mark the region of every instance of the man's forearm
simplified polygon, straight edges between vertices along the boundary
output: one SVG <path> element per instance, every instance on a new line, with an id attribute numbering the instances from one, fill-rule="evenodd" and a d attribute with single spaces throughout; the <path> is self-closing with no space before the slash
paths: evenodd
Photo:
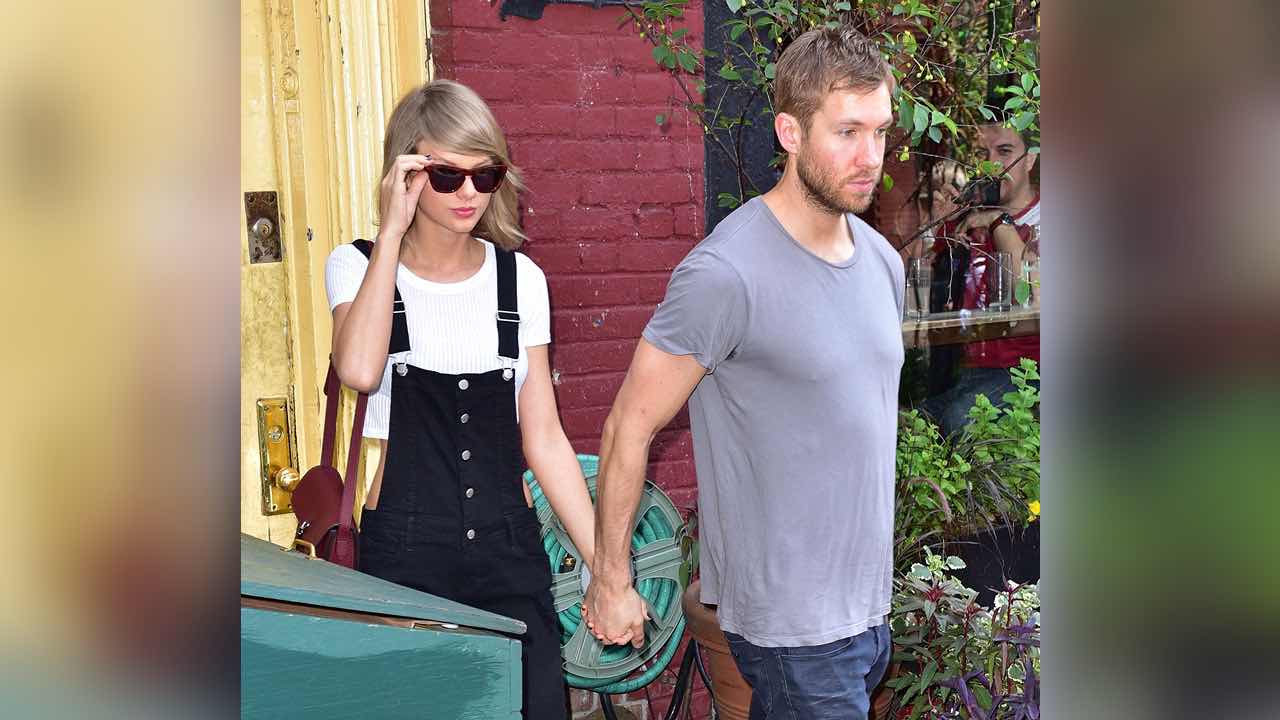
<path id="1" fill-rule="evenodd" d="M 651 435 L 645 434 L 638 437 L 633 433 L 618 432 L 607 426 L 602 438 L 601 457 L 597 480 L 596 561 L 592 569 L 594 577 L 606 585 L 615 588 L 631 584 L 630 549 L 634 516 L 643 490 L 646 461 Z"/>

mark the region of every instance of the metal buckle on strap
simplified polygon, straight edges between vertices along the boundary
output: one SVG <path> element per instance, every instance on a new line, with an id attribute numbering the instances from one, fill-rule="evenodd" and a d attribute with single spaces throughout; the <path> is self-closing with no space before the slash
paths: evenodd
<path id="1" fill-rule="evenodd" d="M 496 320 L 503 322 L 509 322 L 520 323 L 520 314 L 516 311 L 498 310 L 496 314 Z"/>

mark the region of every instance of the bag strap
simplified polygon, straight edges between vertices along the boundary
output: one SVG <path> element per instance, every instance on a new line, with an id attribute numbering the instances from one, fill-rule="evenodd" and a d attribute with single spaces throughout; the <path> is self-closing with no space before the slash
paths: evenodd
<path id="1" fill-rule="evenodd" d="M 519 357 L 519 342 L 518 333 L 520 322 L 518 306 L 516 260 L 514 252 L 504 251 L 494 246 L 497 266 L 497 289 L 498 309 L 496 314 L 498 338 L 498 354 L 514 363 Z"/>
<path id="2" fill-rule="evenodd" d="M 368 401 L 368 394 L 362 392 L 357 394 L 357 399 L 347 460 L 346 472 L 342 475 L 343 483 L 343 492 L 339 509 L 339 526 L 348 529 L 354 528 L 354 504 L 360 453 Z M 337 407 L 342 388 L 331 357 L 324 390 L 327 397 L 322 449 L 322 464 L 332 467 L 334 462 L 333 454 L 337 427 Z"/>
<path id="3" fill-rule="evenodd" d="M 389 343 L 388 354 L 392 355 L 408 351 L 411 349 L 403 300 L 397 286 L 395 290 L 392 313 L 392 327 Z M 359 239 L 351 242 L 370 262 L 373 246 L 373 242 L 363 239 Z"/>
<path id="4" fill-rule="evenodd" d="M 354 515 L 355 487 L 359 481 L 358 472 L 360 452 L 368 400 L 368 395 L 364 393 L 358 393 L 347 461 L 347 467 L 343 479 L 343 492 L 340 507 L 339 524 L 341 528 L 348 530 L 354 529 Z"/>

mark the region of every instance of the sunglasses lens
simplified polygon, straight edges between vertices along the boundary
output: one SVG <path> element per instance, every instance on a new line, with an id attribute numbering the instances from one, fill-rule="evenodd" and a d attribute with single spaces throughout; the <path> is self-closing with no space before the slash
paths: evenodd
<path id="1" fill-rule="evenodd" d="M 477 192 L 484 193 L 492 193 L 497 190 L 505 176 L 506 170 L 505 166 L 492 166 L 476 170 L 473 175 L 473 183 Z"/>
<path id="2" fill-rule="evenodd" d="M 452 193 L 458 190 L 465 179 L 465 174 L 457 169 L 446 166 L 430 166 L 426 169 L 431 185 L 435 191 L 441 193 Z"/>

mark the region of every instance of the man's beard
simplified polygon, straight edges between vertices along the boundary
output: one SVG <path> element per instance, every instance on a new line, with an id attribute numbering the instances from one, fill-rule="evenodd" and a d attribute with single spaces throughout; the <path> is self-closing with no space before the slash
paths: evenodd
<path id="1" fill-rule="evenodd" d="M 842 196 L 840 190 L 843 183 L 837 183 L 827 169 L 818 167 L 816 162 L 810 162 L 809 154 L 802 150 L 797 157 L 797 169 L 807 202 L 816 209 L 833 214 L 858 213 L 864 212 L 870 205 L 874 194 L 875 186 L 879 184 L 881 172 L 877 170 L 871 192 L 864 194 L 854 194 L 849 197 Z"/>

